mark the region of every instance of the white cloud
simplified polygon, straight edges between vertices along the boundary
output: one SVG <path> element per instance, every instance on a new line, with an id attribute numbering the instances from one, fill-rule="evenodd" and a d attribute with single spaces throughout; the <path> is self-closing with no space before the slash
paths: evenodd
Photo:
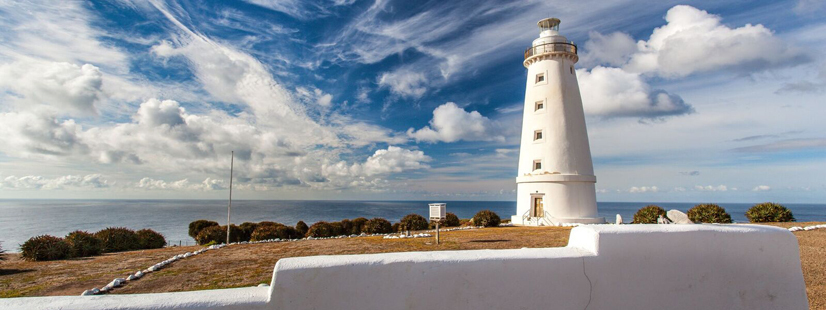
<path id="1" fill-rule="evenodd" d="M 135 186 L 142 189 L 151 190 L 161 190 L 172 189 L 177 190 L 186 189 L 190 187 L 188 179 L 184 179 L 172 182 L 167 182 L 162 180 L 158 180 L 146 177 L 140 180 Z"/>
<path id="2" fill-rule="evenodd" d="M 705 186 L 697 185 L 693 188 L 697 191 L 706 191 L 717 192 L 717 191 L 721 192 L 725 192 L 729 190 L 728 186 L 723 185 L 715 186 L 709 185 Z M 736 189 L 731 189 L 734 190 Z"/>
<path id="3" fill-rule="evenodd" d="M 69 175 L 52 178 L 48 178 L 41 176 L 31 176 L 33 175 L 19 177 L 13 176 L 9 176 L 4 178 L 0 177 L 0 189 L 19 190 L 38 190 L 42 189 L 47 190 L 78 189 L 89 189 L 106 188 L 110 186 L 109 181 L 104 178 L 99 174 L 91 174 L 87 175 Z"/>
<path id="4" fill-rule="evenodd" d="M 74 120 L 59 121 L 52 113 L 40 111 L 34 112 L 22 111 L 16 112 L 0 113 L 0 142 L 3 146 L 3 153 L 14 156 L 23 157 L 46 155 L 64 155 L 81 154 L 85 152 L 88 147 L 81 142 L 82 126 L 76 124 Z"/>
<path id="5" fill-rule="evenodd" d="M 359 188 L 369 190 L 379 190 L 389 186 L 388 181 L 381 178 L 390 174 L 416 170 L 425 170 L 431 168 L 427 163 L 433 159 L 418 150 L 410 150 L 390 145 L 387 149 L 380 149 L 361 163 L 348 164 L 345 160 L 333 164 L 327 163 L 322 165 L 321 172 L 326 182 L 323 186 L 341 189 L 346 188 Z"/>
<path id="6" fill-rule="evenodd" d="M 638 187 L 634 186 L 636 187 L 631 187 L 629 190 L 630 193 L 645 193 L 650 192 L 654 193 L 659 192 L 659 188 L 656 186 L 646 186 Z"/>
<path id="7" fill-rule="evenodd" d="M 826 138 L 809 138 L 805 139 L 789 139 L 777 141 L 765 144 L 735 148 L 734 151 L 748 153 L 777 152 L 811 149 L 822 149 L 826 148 Z"/>
<path id="8" fill-rule="evenodd" d="M 52 106 L 63 112 L 77 112 L 81 114 L 92 115 L 97 114 L 96 103 L 103 99 L 102 82 L 102 74 L 98 68 L 89 64 L 81 66 L 63 62 L 22 61 L 5 64 L 0 64 L 0 90 L 4 89 L 12 92 L 19 109 L 29 109 L 36 105 L 45 105 Z"/>
<path id="9" fill-rule="evenodd" d="M 603 64 L 615 66 L 620 66 L 626 63 L 637 50 L 637 44 L 630 35 L 620 32 L 616 32 L 606 35 L 593 31 L 589 33 L 589 39 L 584 45 L 584 52 L 580 57 L 580 64 L 585 66 Z"/>
<path id="10" fill-rule="evenodd" d="M 767 191 L 771 190 L 771 187 L 766 185 L 758 185 L 753 188 L 752 191 L 756 192 L 761 191 Z"/>
<path id="11" fill-rule="evenodd" d="M 422 141 L 427 142 L 455 142 L 460 140 L 471 141 L 489 141 L 494 140 L 503 141 L 504 137 L 499 134 L 494 128 L 496 124 L 488 118 L 483 116 L 478 111 L 467 112 L 452 102 L 448 102 L 434 109 L 432 121 L 431 119 L 429 126 L 416 130 L 412 128 L 408 129 L 407 134 L 418 142 Z"/>
<path id="12" fill-rule="evenodd" d="M 424 74 L 404 69 L 383 73 L 378 79 L 378 84 L 383 87 L 389 87 L 392 93 L 402 97 L 416 99 L 421 98 L 427 90 L 426 85 L 426 80 Z"/>
<path id="13" fill-rule="evenodd" d="M 629 53 L 629 38 L 626 34 L 592 35 L 593 42 L 585 45 L 592 50 L 584 54 L 592 57 L 595 61 L 615 65 L 622 65 L 626 71 L 639 73 L 651 73 L 666 77 L 682 77 L 697 72 L 724 70 L 736 70 L 748 73 L 806 62 L 810 57 L 775 36 L 771 30 L 762 25 L 747 24 L 741 27 L 733 28 L 721 23 L 721 17 L 687 5 L 677 5 L 670 9 L 665 16 L 666 24 L 655 29 L 647 41 L 637 41 L 636 51 Z"/>
<path id="14" fill-rule="evenodd" d="M 692 113 L 694 110 L 692 106 L 686 103 L 680 97 L 661 90 L 651 90 L 649 86 L 638 73 L 633 73 L 617 68 L 597 66 L 589 71 L 585 69 L 578 69 L 577 74 L 582 96 L 584 111 L 589 115 L 603 117 L 623 117 L 658 118 Z"/>

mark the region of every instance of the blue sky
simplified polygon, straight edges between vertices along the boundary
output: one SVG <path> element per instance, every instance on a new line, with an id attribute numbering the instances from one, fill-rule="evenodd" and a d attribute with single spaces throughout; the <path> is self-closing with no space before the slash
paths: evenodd
<path id="1" fill-rule="evenodd" d="M 826 22 L 822 21 L 826 7 L 821 1 L 574 1 L 303 1 L 121 1 L 5 2 L 0 5 L 0 168 L 0 198 L 225 198 L 229 179 L 229 152 L 236 151 L 235 187 L 238 199 L 366 199 L 513 200 L 525 78 L 522 52 L 538 34 L 536 20 L 552 16 L 562 19 L 561 32 L 581 48 L 577 68 L 597 178 L 599 201 L 826 202 L 826 134 L 824 96 L 826 89 Z"/>

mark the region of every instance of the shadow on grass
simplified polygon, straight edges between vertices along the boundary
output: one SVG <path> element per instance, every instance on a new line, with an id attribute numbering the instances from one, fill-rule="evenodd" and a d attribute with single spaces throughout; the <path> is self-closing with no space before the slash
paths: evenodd
<path id="1" fill-rule="evenodd" d="M 34 269 L 0 269 L 0 276 L 10 275 L 35 271 Z"/>
<path id="2" fill-rule="evenodd" d="M 511 240 L 499 239 L 496 239 L 492 240 L 471 240 L 467 242 L 476 243 L 489 243 L 504 242 L 508 242 Z"/>

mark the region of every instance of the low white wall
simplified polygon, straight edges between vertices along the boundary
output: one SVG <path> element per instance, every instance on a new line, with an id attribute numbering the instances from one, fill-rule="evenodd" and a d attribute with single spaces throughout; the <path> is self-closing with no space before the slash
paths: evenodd
<path id="1" fill-rule="evenodd" d="M 780 228 L 752 225 L 598 225 L 573 228 L 568 246 L 564 248 L 423 252 L 338 256 L 323 256 L 281 259 L 276 265 L 271 287 L 158 294 L 0 299 L 0 309 L 341 309 L 499 309 L 503 308 L 606 309 L 808 309 L 796 238 L 789 231 Z"/>

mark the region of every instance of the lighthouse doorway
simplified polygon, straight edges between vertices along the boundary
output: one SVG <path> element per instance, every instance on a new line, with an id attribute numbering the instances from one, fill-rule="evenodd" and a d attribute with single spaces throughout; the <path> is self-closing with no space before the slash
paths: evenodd
<path id="1" fill-rule="evenodd" d="M 534 194 L 536 195 L 531 195 L 531 211 L 530 213 L 531 217 L 543 217 L 544 215 L 543 196 L 542 194 Z"/>

